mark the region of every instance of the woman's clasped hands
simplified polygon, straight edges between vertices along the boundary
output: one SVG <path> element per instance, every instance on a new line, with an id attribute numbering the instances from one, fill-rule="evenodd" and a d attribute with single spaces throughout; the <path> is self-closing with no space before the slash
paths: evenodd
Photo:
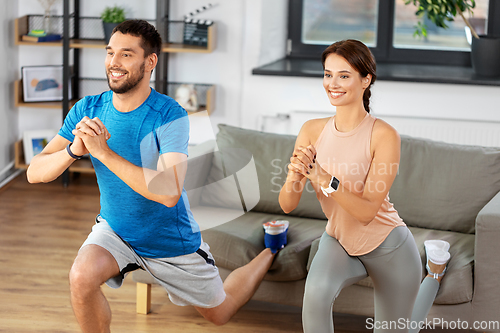
<path id="1" fill-rule="evenodd" d="M 331 177 L 320 165 L 316 157 L 317 153 L 315 148 L 312 144 L 306 147 L 302 146 L 297 146 L 294 150 L 288 166 L 290 180 L 300 181 L 305 177 L 309 179 L 312 182 L 321 186 L 327 187 Z"/>

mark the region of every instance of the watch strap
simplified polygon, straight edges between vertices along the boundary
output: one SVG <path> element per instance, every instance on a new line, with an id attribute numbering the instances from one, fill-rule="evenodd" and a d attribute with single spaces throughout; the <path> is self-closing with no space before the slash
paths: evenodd
<path id="1" fill-rule="evenodd" d="M 73 154 L 70 148 L 72 144 L 73 143 L 71 143 L 66 146 L 67 153 L 70 155 L 71 158 L 78 160 L 82 158 L 84 156 L 82 155 L 77 155 Z"/>
<path id="2" fill-rule="evenodd" d="M 328 188 L 325 188 L 321 187 L 321 189 L 324 195 L 328 197 L 330 193 L 337 191 L 340 181 L 334 176 L 332 176 L 331 180 L 330 180 Z"/>

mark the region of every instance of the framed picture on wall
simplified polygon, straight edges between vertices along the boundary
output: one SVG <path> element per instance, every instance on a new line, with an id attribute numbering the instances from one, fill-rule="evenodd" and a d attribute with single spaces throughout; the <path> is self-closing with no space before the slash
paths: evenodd
<path id="1" fill-rule="evenodd" d="M 23 96 L 24 102 L 62 101 L 63 97 L 63 65 L 57 65 L 55 66 L 26 66 L 22 67 L 23 91 Z M 68 81 L 69 93 L 69 97 L 71 100 L 71 85 Z"/>
<path id="2" fill-rule="evenodd" d="M 32 159 L 35 155 L 39 154 L 52 138 L 54 138 L 57 133 L 57 130 L 35 130 L 31 131 L 25 131 L 23 134 L 23 145 L 25 161 L 26 164 L 30 164 Z"/>

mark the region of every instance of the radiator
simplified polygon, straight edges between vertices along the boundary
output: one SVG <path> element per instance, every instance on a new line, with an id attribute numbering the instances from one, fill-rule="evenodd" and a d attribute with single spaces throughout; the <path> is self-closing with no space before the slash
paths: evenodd
<path id="1" fill-rule="evenodd" d="M 378 117 L 390 124 L 401 134 L 417 137 L 457 144 L 482 146 L 489 147 L 500 147 L 500 122 L 495 122 L 455 120 L 444 119 L 417 118 L 386 116 Z"/>
<path id="2" fill-rule="evenodd" d="M 396 129 L 400 134 L 450 143 L 491 147 L 500 147 L 500 122 L 489 121 L 469 120 L 439 119 L 432 118 L 393 116 L 374 115 L 377 117 L 384 120 Z M 332 116 L 332 113 L 320 112 L 305 112 L 297 111 L 291 112 L 288 120 L 288 134 L 297 135 L 302 125 L 309 119 L 327 117 Z M 263 129 L 271 132 L 270 128 Z M 277 118 L 274 122 L 276 125 Z"/>

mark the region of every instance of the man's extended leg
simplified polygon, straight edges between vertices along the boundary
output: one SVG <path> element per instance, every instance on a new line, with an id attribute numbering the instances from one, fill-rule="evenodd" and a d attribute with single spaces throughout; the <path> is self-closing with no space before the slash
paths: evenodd
<path id="1" fill-rule="evenodd" d="M 224 290 L 226 293 L 226 297 L 223 303 L 216 307 L 212 308 L 206 308 L 196 307 L 197 310 L 208 320 L 217 325 L 224 325 L 243 305 L 247 303 L 256 291 L 262 280 L 272 264 L 275 254 L 274 255 L 268 247 L 248 264 L 235 270 L 228 276 L 224 282 Z"/>
<path id="2" fill-rule="evenodd" d="M 78 322 L 83 332 L 90 332 L 94 333 L 103 332 L 110 332 L 111 312 L 108 303 L 101 290 L 100 286 L 110 278 L 120 274 L 119 266 L 113 256 L 105 249 L 97 245 L 90 244 L 81 248 L 73 264 L 69 275 L 72 307 Z"/>

